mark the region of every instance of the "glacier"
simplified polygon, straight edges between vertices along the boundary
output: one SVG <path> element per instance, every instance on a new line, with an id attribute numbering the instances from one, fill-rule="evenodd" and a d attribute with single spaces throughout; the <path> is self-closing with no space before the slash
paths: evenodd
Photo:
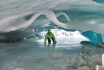
<path id="1" fill-rule="evenodd" d="M 12 1 L 12 0 L 5 3 L 6 0 L 1 0 L 0 3 L 1 8 L 0 9 L 1 13 L 0 11 L 0 33 L 2 34 L 10 32 L 21 31 L 19 32 L 23 31 L 30 26 L 36 26 L 41 25 L 50 24 L 50 22 L 52 22 L 59 26 L 60 26 L 66 29 L 70 29 L 81 30 L 83 32 L 89 30 L 91 30 L 98 33 L 102 34 L 103 38 L 102 36 L 103 40 L 104 38 L 103 34 L 104 36 L 103 30 L 104 22 L 103 17 L 104 19 L 104 9 L 102 9 L 104 6 L 102 0 L 102 3 L 96 0 L 84 0 L 86 1 L 80 0 L 64 0 L 58 1 L 45 0 L 44 2 L 41 0 L 40 1 L 34 0 L 30 0 L 23 1 L 25 0 L 19 1 L 16 0 Z M 63 19 L 68 22 L 62 22 L 61 19 L 59 21 L 58 17 L 59 19 L 63 14 L 65 18 L 63 18 Z M 27 16 L 30 19 L 26 19 Z M 45 17 L 42 17 L 43 16 Z"/>
<path id="2" fill-rule="evenodd" d="M 66 59 L 67 58 L 57 59 L 53 58 L 51 54 L 59 52 L 69 56 L 74 55 L 75 55 L 81 52 L 82 46 L 79 42 L 85 41 L 89 41 L 93 43 L 90 48 L 94 48 L 99 49 L 94 45 L 98 44 L 102 44 L 104 40 L 104 0 L 43 0 L 0 0 L 0 70 L 44 70 L 61 70 L 57 67 L 54 66 L 57 65 L 67 65 L 67 63 L 64 63 Z M 48 29 L 51 29 L 53 33 L 54 32 L 58 42 L 57 43 L 56 45 L 51 44 L 51 45 L 48 44 L 44 45 L 43 43 L 44 39 L 44 35 L 45 35 Z M 39 37 L 35 36 L 35 34 L 39 35 Z M 104 67 L 104 62 L 102 58 L 103 64 L 102 64 Z"/>
<path id="3" fill-rule="evenodd" d="M 85 31 L 87 32 L 83 32 L 82 35 L 88 38 L 91 42 L 95 44 L 99 44 L 103 43 L 102 36 L 101 34 L 93 32 L 94 31 Z"/>

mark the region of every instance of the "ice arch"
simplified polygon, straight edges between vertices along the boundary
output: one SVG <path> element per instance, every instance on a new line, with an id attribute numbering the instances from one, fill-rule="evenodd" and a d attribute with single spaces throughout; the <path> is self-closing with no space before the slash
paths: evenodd
<path id="1" fill-rule="evenodd" d="M 53 11 L 47 11 L 42 14 L 47 16 L 46 17 L 56 24 L 62 27 L 67 28 L 67 25 L 64 23 L 58 21 L 55 14 L 54 15 Z"/>
<path id="2" fill-rule="evenodd" d="M 67 14 L 63 12 L 60 12 L 55 14 L 57 15 L 55 16 L 60 17 L 58 16 L 64 15 L 69 23 L 70 19 L 67 15 Z"/>
<path id="3" fill-rule="evenodd" d="M 41 19 L 43 20 L 39 20 L 33 21 L 35 22 L 31 25 L 34 26 L 41 25 L 41 24 L 46 23 L 50 23 L 51 19 Z M 53 15 L 57 15 L 55 16 L 58 17 L 62 15 L 65 16 L 66 20 L 67 18 L 67 23 L 64 24 L 68 24 L 70 20 L 70 19 L 66 13 L 62 12 L 59 12 Z M 42 23 L 42 22 L 43 22 L 44 23 Z M 37 23 L 39 24 L 36 24 Z"/>
<path id="4" fill-rule="evenodd" d="M 0 28 L 1 32 L 0 30 L 1 33 L 6 32 L 17 30 L 23 30 L 30 26 L 37 17 L 41 15 L 44 15 L 53 22 L 58 25 L 65 28 L 67 27 L 67 25 L 63 23 L 58 21 L 56 17 L 56 16 L 53 11 L 42 11 L 44 12 L 35 13 L 28 21 L 24 20 L 19 21 L 20 19 L 24 17 L 27 13 L 23 14 L 18 16 L 19 15 L 11 17 L 10 17 L 6 19 L 5 18 L 2 22 L 1 20 L 0 27 Z M 69 22 L 68 16 L 67 16 L 64 14 L 67 18 Z M 63 13 L 59 13 L 58 16 L 62 14 Z M 28 12 L 28 14 L 29 14 L 29 13 Z"/>
<path id="5" fill-rule="evenodd" d="M 79 29 L 84 31 L 89 30 L 90 30 L 101 33 L 104 28 L 101 26 L 104 26 L 104 24 L 97 24 L 96 22 L 103 21 L 101 19 L 104 18 L 104 16 L 100 16 L 101 17 L 99 18 L 98 19 L 99 16 L 96 17 L 94 15 L 94 17 L 89 19 L 89 17 L 85 18 L 82 20 L 80 19 L 82 18 L 78 18 L 78 20 L 73 21 L 68 24 L 63 23 L 59 21 L 58 21 L 56 17 L 61 16 L 59 15 L 64 15 L 68 21 L 69 23 L 70 20 L 68 16 L 64 13 L 62 12 L 58 13 L 55 15 L 56 14 L 52 11 L 45 11 L 41 12 L 37 12 L 28 20 L 24 20 L 23 17 L 27 15 L 27 14 L 31 14 L 31 12 L 22 14 L 16 16 L 10 17 L 6 19 L 4 19 L 4 20 L 0 22 L 1 26 L 0 24 L 0 28 L 1 32 L 0 30 L 1 33 L 6 32 L 15 31 L 16 30 L 20 30 L 20 31 L 25 29 L 31 25 L 34 21 L 35 20 L 37 20 L 35 19 L 41 15 L 45 15 L 49 20 L 62 27 L 66 28 L 75 29 Z M 94 23 L 90 22 L 93 20 L 97 20 L 94 22 L 96 23 Z M 38 25 L 38 23 L 33 24 L 36 25 Z M 21 19 L 22 18 L 22 21 Z"/>
<path id="6" fill-rule="evenodd" d="M 104 18 L 104 16 L 96 16 L 95 18 L 95 16 L 91 18 L 89 17 L 83 19 L 83 20 L 80 18 L 78 18 L 78 20 L 73 21 L 68 24 L 64 24 L 64 23 L 58 21 L 56 17 L 57 15 L 57 17 L 61 15 L 63 15 L 67 18 L 68 22 L 70 20 L 66 14 L 61 12 L 62 13 L 58 13 L 55 15 L 53 11 L 44 11 L 42 12 L 36 13 L 32 16 L 33 17 L 28 20 L 29 21 L 23 20 L 20 19 L 22 18 L 28 14 L 32 14 L 30 13 L 21 14 L 16 16 L 15 16 L 7 18 L 8 19 L 1 20 L 0 25 L 0 32 L 2 33 L 3 32 L 7 32 L 16 30 L 20 29 L 18 30 L 23 30 L 32 24 L 32 23 L 38 16 L 43 15 L 44 15 L 50 20 L 56 24 L 60 26 L 65 28 L 76 29 L 83 30 L 81 31 L 91 30 L 98 33 L 102 33 L 103 31 L 101 30 L 104 30 L 103 25 L 104 27 L 104 24 L 97 24 L 96 22 L 103 21 L 100 19 Z M 94 24 L 93 22 L 92 24 L 92 20 L 94 23 L 93 19 L 94 20 L 97 20 L 95 22 Z M 36 25 L 36 24 L 37 23 L 33 24 Z"/>
<path id="7" fill-rule="evenodd" d="M 62 27 L 67 28 L 67 25 L 64 23 L 58 21 L 56 17 L 56 16 L 53 11 L 46 11 L 42 12 L 34 14 L 30 20 L 24 23 L 17 28 L 21 29 L 20 28 L 24 29 L 31 25 L 32 23 L 38 16 L 43 15 L 44 15 L 53 22 L 58 25 Z M 68 22 L 69 20 L 68 16 L 64 13 L 61 12 L 57 14 L 57 16 L 64 15 L 65 15 L 66 19 L 67 17 Z"/>
<path id="8" fill-rule="evenodd" d="M 68 16 L 64 13 L 62 13 L 62 12 L 57 14 L 56 16 L 53 11 L 44 11 L 42 12 L 36 13 L 28 20 L 24 20 L 23 18 L 27 15 L 32 13 L 26 13 L 18 15 L 11 17 L 8 18 L 3 20 L 1 23 L 0 28 L 1 26 L 0 31 L 1 29 L 0 33 L 1 31 L 0 37 L 0 41 L 3 42 L 12 42 L 20 40 L 32 34 L 34 29 L 35 28 L 29 26 L 35 21 L 33 20 L 37 20 L 35 19 L 41 15 L 44 15 L 48 18 L 46 19 L 50 21 L 49 22 L 51 21 L 57 24 L 58 25 L 63 24 L 61 26 L 67 25 L 66 24 L 59 22 L 56 17 L 60 16 L 61 15 L 65 15 L 68 21 L 69 21 L 69 20 Z M 40 25 L 37 23 L 33 24 L 36 25 Z M 52 14 L 51 15 L 51 16 L 48 15 Z M 41 24 L 43 24 L 42 22 Z M 18 36 L 15 36 L 16 35 Z"/>

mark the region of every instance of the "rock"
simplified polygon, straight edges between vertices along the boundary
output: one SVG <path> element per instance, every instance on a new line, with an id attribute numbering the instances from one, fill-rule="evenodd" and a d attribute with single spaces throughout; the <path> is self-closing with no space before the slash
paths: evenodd
<path id="1" fill-rule="evenodd" d="M 91 50 L 89 47 L 85 46 L 83 46 L 82 49 L 82 54 L 89 54 L 89 50 L 90 52 Z"/>
<path id="2" fill-rule="evenodd" d="M 59 59 L 64 57 L 64 54 L 60 53 L 55 53 L 54 52 L 53 57 Z"/>
<path id="3" fill-rule="evenodd" d="M 76 69 L 77 70 L 89 70 L 89 67 L 85 66 L 83 66 Z"/>
<path id="4" fill-rule="evenodd" d="M 92 67 L 97 65 L 101 65 L 102 64 L 102 60 L 100 59 L 102 59 L 102 55 L 100 54 L 98 55 L 94 55 L 91 57 L 89 57 L 87 62 L 89 67 Z"/>
<path id="5" fill-rule="evenodd" d="M 84 55 L 85 54 L 79 53 L 79 56 L 83 57 Z"/>
<path id="6" fill-rule="evenodd" d="M 64 65 L 58 65 L 60 64 L 56 65 L 57 64 L 53 65 L 60 68 L 60 70 L 67 70 L 67 67 Z"/>
<path id="7" fill-rule="evenodd" d="M 85 62 L 81 56 L 79 56 L 75 59 L 77 60 L 75 65 L 77 65 L 77 68 L 81 66 L 86 66 L 87 65 L 86 60 Z"/>
<path id="8" fill-rule="evenodd" d="M 66 70 L 68 69 L 64 66 L 62 66 L 61 65 L 60 70 Z"/>
<path id="9" fill-rule="evenodd" d="M 68 67 L 67 70 L 76 70 L 76 69 L 72 67 Z"/>
<path id="10" fill-rule="evenodd" d="M 101 54 L 103 54 L 104 53 L 104 49 L 103 48 L 99 48 L 99 51 L 97 51 Z"/>
<path id="11" fill-rule="evenodd" d="M 67 59 L 67 61 L 69 64 L 69 66 L 72 66 L 75 62 L 76 64 L 76 62 L 75 58 L 71 57 L 73 58 Z"/>
<path id="12" fill-rule="evenodd" d="M 104 44 L 97 44 L 96 46 L 100 48 L 104 48 Z"/>
<path id="13" fill-rule="evenodd" d="M 94 66 L 89 69 L 91 70 L 96 70 L 96 66 Z"/>
<path id="14" fill-rule="evenodd" d="M 77 62 L 73 64 L 72 67 L 76 69 L 78 68 Z"/>
<path id="15" fill-rule="evenodd" d="M 16 68 L 13 70 L 25 70 L 22 68 Z"/>
<path id="16" fill-rule="evenodd" d="M 88 55 L 84 55 L 83 58 L 84 60 L 88 60 L 89 56 Z"/>
<path id="17" fill-rule="evenodd" d="M 89 55 L 94 55 L 99 53 L 94 50 L 90 50 L 92 51 L 89 51 Z"/>
<path id="18" fill-rule="evenodd" d="M 38 34 L 35 34 L 35 36 L 40 37 L 42 37 Z"/>
<path id="19" fill-rule="evenodd" d="M 82 59 L 83 60 L 79 60 L 78 59 L 77 64 L 78 67 L 82 66 L 86 66 L 87 65 L 85 61 Z"/>
<path id="20" fill-rule="evenodd" d="M 76 57 L 76 63 L 73 64 L 73 67 L 76 68 L 80 67 L 81 66 L 86 66 L 87 64 L 80 55 L 79 57 Z"/>
<path id="21" fill-rule="evenodd" d="M 82 54 L 86 54 L 90 56 L 97 54 L 98 54 L 100 53 L 94 50 L 91 50 L 89 47 L 85 46 L 83 46 L 82 49 Z"/>

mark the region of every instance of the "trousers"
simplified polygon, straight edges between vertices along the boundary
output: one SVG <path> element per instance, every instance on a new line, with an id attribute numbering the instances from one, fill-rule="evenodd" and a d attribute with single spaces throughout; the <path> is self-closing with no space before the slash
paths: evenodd
<path id="1" fill-rule="evenodd" d="M 48 39 L 48 43 L 51 43 L 51 39 L 49 37 Z M 55 43 L 54 39 L 52 38 L 53 43 Z"/>

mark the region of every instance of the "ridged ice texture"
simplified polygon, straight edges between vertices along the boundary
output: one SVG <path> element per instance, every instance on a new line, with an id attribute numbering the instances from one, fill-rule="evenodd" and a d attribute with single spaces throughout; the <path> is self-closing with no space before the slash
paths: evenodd
<path id="1" fill-rule="evenodd" d="M 15 0 L 0 0 L 0 33 L 4 33 L 17 30 L 20 31 L 22 31 L 30 26 L 34 26 L 41 25 L 49 24 L 51 21 L 57 25 L 67 29 L 74 29 L 84 31 L 91 30 L 98 33 L 104 34 L 104 8 L 104 4 L 103 0 L 102 1 L 102 3 L 97 1 L 98 0 L 43 0 L 21 0 L 23 1 Z M 69 21 L 66 23 L 62 22 L 58 20 L 58 17 L 60 17 L 60 15 L 64 15 L 66 20 Z M 26 16 L 30 15 L 33 14 L 27 21 L 25 18 Z M 38 18 L 43 15 L 47 18 L 38 19 Z M 75 12 L 74 14 L 70 14 L 74 11 Z M 80 13 L 76 12 L 75 11 L 80 11 Z M 104 36 L 102 35 L 103 36 L 103 40 L 104 40 Z M 67 12 L 67 13 L 65 12 L 66 10 Z M 85 15 L 84 13 L 85 11 Z M 62 20 L 61 18 L 60 20 Z"/>

